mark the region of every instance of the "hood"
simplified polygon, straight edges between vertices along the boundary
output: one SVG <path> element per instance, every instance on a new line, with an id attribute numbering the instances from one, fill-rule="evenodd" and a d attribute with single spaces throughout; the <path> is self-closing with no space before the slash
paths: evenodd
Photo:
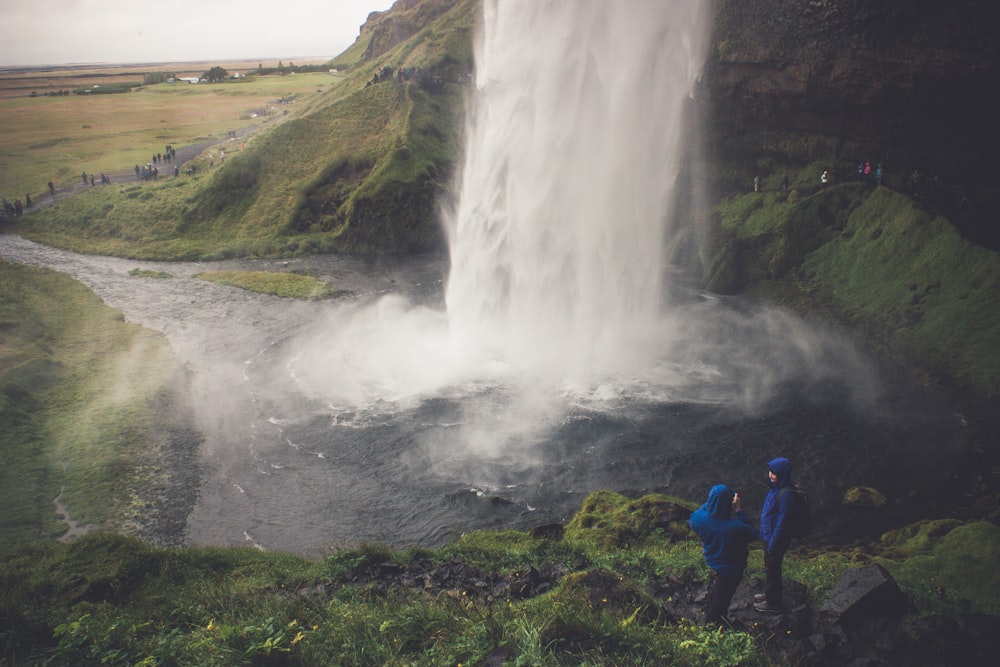
<path id="1" fill-rule="evenodd" d="M 767 465 L 770 471 L 774 472 L 778 480 L 770 485 L 774 488 L 781 488 L 785 486 L 789 483 L 791 476 L 791 463 L 787 458 L 780 457 L 770 460 Z"/>
<path id="2" fill-rule="evenodd" d="M 718 519 L 727 518 L 731 510 L 733 500 L 735 493 L 733 489 L 724 484 L 720 484 L 712 487 L 709 492 L 708 497 L 702 508 L 710 517 Z"/>

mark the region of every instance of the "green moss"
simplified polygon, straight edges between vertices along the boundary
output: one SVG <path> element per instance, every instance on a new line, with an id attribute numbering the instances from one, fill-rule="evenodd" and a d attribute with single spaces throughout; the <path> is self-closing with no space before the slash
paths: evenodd
<path id="1" fill-rule="evenodd" d="M 847 506 L 866 507 L 872 508 L 884 506 L 888 501 L 878 490 L 872 487 L 862 486 L 857 486 L 849 489 L 845 492 L 842 503 Z"/>
<path id="2" fill-rule="evenodd" d="M 651 494 L 632 500 L 611 491 L 598 491 L 591 494 L 585 499 L 580 511 L 575 515 L 566 527 L 565 536 L 566 541 L 606 546 L 640 545 L 654 536 L 658 538 L 679 539 L 688 534 L 687 522 L 690 512 L 697 506 L 681 499 L 659 494 Z"/>
<path id="3" fill-rule="evenodd" d="M 746 291 L 841 318 L 899 357 L 919 361 L 929 374 L 988 396 L 1000 396 L 1000 310 L 994 306 L 994 296 L 1000 289 L 1000 255 L 963 240 L 946 219 L 928 214 L 910 198 L 887 189 L 848 183 L 814 194 L 781 200 L 772 193 L 743 195 L 719 206 L 722 233 L 708 283 L 724 292 Z"/>
<path id="4" fill-rule="evenodd" d="M 109 308 L 81 284 L 56 272 L 0 263 L 0 315 L 4 322 L 4 344 L 0 350 L 0 422 L 3 432 L 0 448 L 5 463 L 0 472 L 0 544 L 63 533 L 68 527 L 56 516 L 54 499 L 60 495 L 73 520 L 81 524 L 121 525 L 127 501 L 119 490 L 131 484 L 142 489 L 141 476 L 150 473 L 155 454 L 145 436 L 154 428 L 148 421 L 146 406 L 172 375 L 175 366 L 163 337 L 124 321 L 120 313 Z"/>
<path id="5" fill-rule="evenodd" d="M 880 187 L 853 212 L 842 235 L 818 249 L 802 266 L 814 280 L 822 282 L 835 304 L 853 322 L 871 330 L 892 347 L 921 360 L 936 373 L 952 376 L 956 381 L 991 396 L 1000 395 L 1000 351 L 995 342 L 1000 339 L 1000 312 L 993 304 L 994 296 L 1000 288 L 1000 256 L 963 240 L 947 221 L 916 208 L 910 199 Z"/>
<path id="6" fill-rule="evenodd" d="M 970 610 L 1000 616 L 1000 598 L 996 595 L 1000 587 L 1000 572 L 997 568 L 997 555 L 1000 551 L 1000 527 L 984 521 L 962 524 L 952 521 L 934 521 L 920 524 L 887 535 L 883 541 L 888 547 L 875 560 L 886 567 L 902 588 L 912 595 L 922 611 L 954 612 L 961 610 Z"/>

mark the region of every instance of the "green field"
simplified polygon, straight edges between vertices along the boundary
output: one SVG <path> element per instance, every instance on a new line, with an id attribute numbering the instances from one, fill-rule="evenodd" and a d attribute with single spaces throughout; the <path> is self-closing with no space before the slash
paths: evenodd
<path id="1" fill-rule="evenodd" d="M 0 98 L 0 193 L 10 201 L 29 192 L 34 200 L 44 193 L 50 180 L 58 187 L 77 182 L 81 173 L 120 173 L 149 161 L 152 154 L 163 151 L 166 143 L 178 147 L 213 140 L 225 141 L 228 132 L 261 125 L 267 120 L 295 115 L 309 107 L 311 101 L 340 84 L 344 79 L 324 72 L 253 77 L 214 84 L 165 83 L 142 87 L 130 93 L 103 95 L 28 96 Z M 293 100 L 292 104 L 281 104 L 280 99 Z"/>

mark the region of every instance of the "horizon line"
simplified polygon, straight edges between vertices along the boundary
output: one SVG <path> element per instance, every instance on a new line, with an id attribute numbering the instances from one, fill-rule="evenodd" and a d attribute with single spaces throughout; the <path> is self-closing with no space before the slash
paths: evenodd
<path id="1" fill-rule="evenodd" d="M 296 59 L 319 60 L 327 61 L 332 60 L 338 56 L 300 55 L 290 56 L 255 56 L 218 58 L 218 57 L 181 60 L 167 59 L 143 61 L 84 61 L 20 64 L 6 64 L 0 63 L 0 70 L 49 68 L 56 67 L 112 66 L 132 66 L 178 64 L 202 64 L 212 62 L 243 62 L 273 60 L 287 60 Z"/>

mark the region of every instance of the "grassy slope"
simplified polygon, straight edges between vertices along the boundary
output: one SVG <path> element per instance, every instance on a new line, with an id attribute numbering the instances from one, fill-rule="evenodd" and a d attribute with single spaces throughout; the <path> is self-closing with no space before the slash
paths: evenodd
<path id="1" fill-rule="evenodd" d="M 0 315 L 3 333 L 0 362 L 2 452 L 4 464 L 0 472 L 0 543 L 12 544 L 26 539 L 59 535 L 68 527 L 57 518 L 53 501 L 59 494 L 76 523 L 113 526 L 122 530 L 137 509 L 130 506 L 139 498 L 134 492 L 148 482 L 142 476 L 153 471 L 154 438 L 149 438 L 148 403 L 169 379 L 172 368 L 171 354 L 162 336 L 123 321 L 120 313 L 104 306 L 94 294 L 72 279 L 57 273 L 0 262 Z"/>
<path id="2" fill-rule="evenodd" d="M 227 154 L 226 163 L 211 170 L 201 168 L 194 179 L 166 180 L 150 184 L 116 184 L 62 200 L 20 220 L 12 231 L 47 244 L 87 252 L 143 258 L 182 259 L 343 251 L 363 253 L 420 251 L 441 248 L 443 236 L 437 216 L 437 198 L 446 186 L 458 153 L 459 121 L 471 59 L 471 41 L 476 4 L 470 0 L 455 2 L 429 0 L 406 12 L 397 12 L 391 17 L 415 32 L 388 50 L 363 61 L 365 37 L 335 61 L 344 72 L 337 82 L 295 109 L 288 119 L 254 137 L 244 152 Z M 381 68 L 418 68 L 428 79 L 366 85 Z"/>
<path id="3" fill-rule="evenodd" d="M 110 535 L 90 535 L 71 544 L 33 543 L 0 551 L 0 635 L 5 637 L 0 659 L 50 664 L 351 665 L 404 665 L 480 664 L 500 646 L 513 664 L 562 665 L 596 664 L 765 665 L 764 647 L 772 638 L 714 631 L 661 617 L 650 593 L 660 582 L 708 578 L 698 543 L 682 530 L 657 528 L 656 509 L 672 499 L 652 494 L 633 501 L 608 491 L 589 496 L 560 539 L 538 539 L 517 531 L 471 533 L 439 550 L 414 549 L 397 552 L 369 544 L 313 561 L 291 555 L 233 548 L 156 549 L 133 539 Z M 988 557 L 1000 546 L 1000 529 L 991 524 L 947 521 L 915 525 L 888 535 L 874 551 L 793 553 L 786 559 L 785 576 L 805 584 L 818 603 L 846 569 L 875 562 L 889 569 L 921 613 L 1000 612 L 993 592 L 1000 583 Z M 558 568 L 564 572 L 553 588 L 536 596 L 489 597 L 463 588 L 469 581 L 454 581 L 450 592 L 427 596 L 417 588 L 382 591 L 364 584 L 376 572 L 398 571 L 415 562 L 430 571 L 457 563 L 478 570 L 486 581 L 516 581 L 534 568 Z M 763 574 L 760 551 L 752 553 L 748 578 Z"/>
<path id="4" fill-rule="evenodd" d="M 849 183 L 822 192 L 794 191 L 787 196 L 778 192 L 754 193 L 733 197 L 719 206 L 722 227 L 713 284 L 724 291 L 748 290 L 810 309 L 821 305 L 894 354 L 917 361 L 934 376 L 993 398 L 1000 397 L 1000 313 L 994 301 L 1000 287 L 1000 255 L 963 240 L 945 218 L 927 213 L 916 200 L 888 189 Z"/>

